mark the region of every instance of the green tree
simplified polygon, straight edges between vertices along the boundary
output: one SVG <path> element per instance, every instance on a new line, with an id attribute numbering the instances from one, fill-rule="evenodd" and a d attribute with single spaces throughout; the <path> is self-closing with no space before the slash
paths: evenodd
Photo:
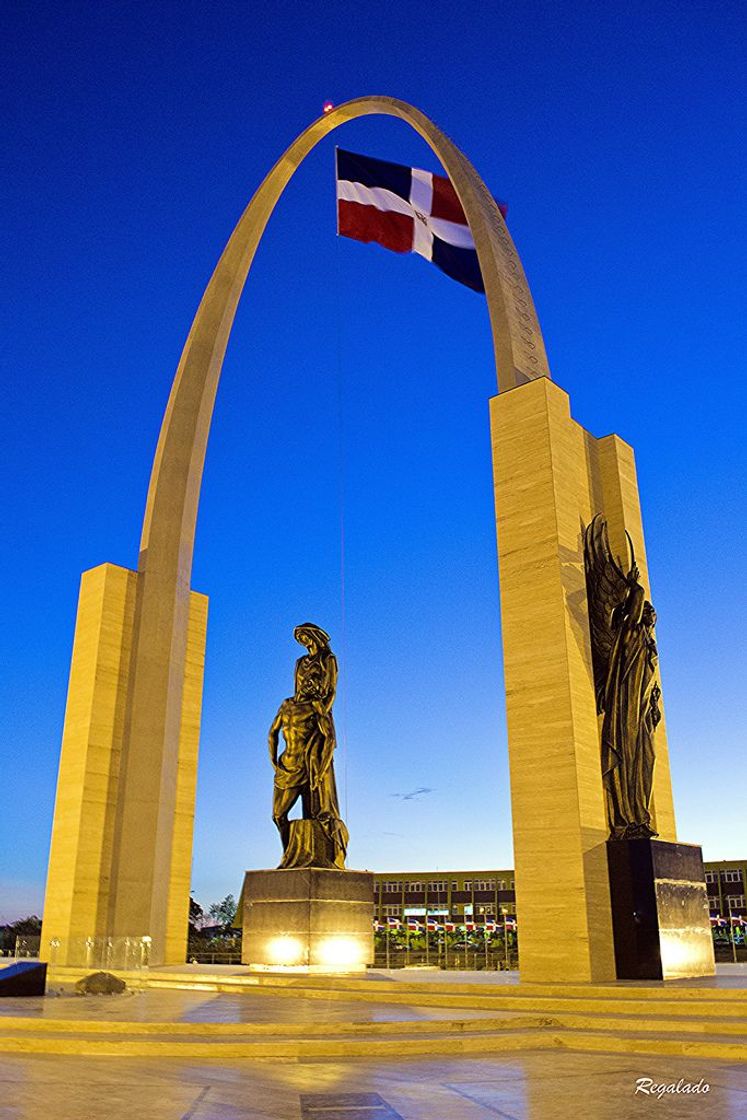
<path id="1" fill-rule="evenodd" d="M 215 923 L 223 926 L 227 928 L 231 926 L 236 914 L 237 906 L 233 895 L 229 893 L 222 901 L 212 904 L 209 908 L 208 913 Z"/>
<path id="2" fill-rule="evenodd" d="M 14 949 L 17 937 L 33 937 L 41 935 L 41 920 L 37 915 L 32 915 L 14 922 L 0 927 L 0 950 L 5 953 L 10 952 Z"/>

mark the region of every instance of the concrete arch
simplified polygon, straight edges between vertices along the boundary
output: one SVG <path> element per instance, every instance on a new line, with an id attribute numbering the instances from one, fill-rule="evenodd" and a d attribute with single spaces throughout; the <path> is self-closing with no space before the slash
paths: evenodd
<path id="1" fill-rule="evenodd" d="M 178 757 L 194 539 L 205 453 L 219 377 L 237 306 L 255 253 L 271 213 L 298 166 L 319 141 L 342 124 L 361 116 L 380 114 L 401 118 L 423 137 L 443 165 L 460 198 L 473 235 L 484 280 L 500 390 L 505 390 L 549 374 L 541 332 L 523 269 L 500 212 L 477 172 L 452 141 L 415 107 L 395 99 L 373 96 L 346 102 L 314 122 L 294 142 L 272 168 L 249 203 L 230 238 L 202 298 L 179 363 L 160 434 L 149 489 L 141 542 L 130 673 L 112 865 L 112 887 L 109 904 L 111 928 L 121 934 L 151 931 L 155 947 L 164 944 L 166 917 L 162 901 L 173 879 L 173 821 L 177 796 Z"/>
<path id="2" fill-rule="evenodd" d="M 169 548 L 166 538 L 178 530 L 181 538 L 195 528 L 199 483 L 217 386 L 234 316 L 257 248 L 271 213 L 296 170 L 317 143 L 345 122 L 373 113 L 394 116 L 408 123 L 424 138 L 444 167 L 457 192 L 474 238 L 484 280 L 493 340 L 499 390 L 504 391 L 539 376 L 549 376 L 544 343 L 524 271 L 499 209 L 473 166 L 446 135 L 420 111 L 400 100 L 373 96 L 350 101 L 319 118 L 298 137 L 270 170 L 248 205 L 233 232 L 204 293 L 182 354 L 161 430 L 149 490 L 140 550 L 152 557 L 167 549 L 171 562 L 177 557 L 175 542 Z M 173 517 L 173 501 L 178 497 L 185 505 L 178 526 Z M 181 541 L 178 558 L 183 565 L 186 540 Z"/>
<path id="3" fill-rule="evenodd" d="M 375 96 L 346 103 L 308 127 L 273 167 L 240 220 L 205 291 L 180 361 L 162 427 L 152 474 L 137 572 L 106 563 L 82 575 L 44 909 L 43 954 L 61 964 L 110 965 L 113 950 L 151 952 L 151 964 L 184 962 L 188 911 L 207 605 L 205 597 L 190 589 L 194 537 L 204 459 L 219 374 L 238 301 L 268 217 L 298 165 L 320 139 L 348 119 L 379 113 L 401 118 L 423 136 L 444 166 L 457 191 L 473 233 L 485 284 L 500 390 L 490 403 L 514 846 L 517 914 L 521 923 L 522 979 L 544 983 L 608 981 L 617 976 L 607 855 L 609 828 L 601 766 L 581 526 L 604 512 L 616 550 L 630 533 L 647 586 L 645 550 L 633 451 L 614 434 L 598 440 L 571 417 L 568 396 L 550 381 L 541 334 L 519 259 L 495 204 L 466 157 L 422 113 L 403 102 Z M 659 726 L 652 806 L 660 841 L 677 841 L 665 735 Z M 692 943 L 692 975 L 713 971 L 708 918 Z M 565 937 L 547 940 L 547 916 Z M 670 958 L 674 976 L 683 963 L 679 951 Z"/>

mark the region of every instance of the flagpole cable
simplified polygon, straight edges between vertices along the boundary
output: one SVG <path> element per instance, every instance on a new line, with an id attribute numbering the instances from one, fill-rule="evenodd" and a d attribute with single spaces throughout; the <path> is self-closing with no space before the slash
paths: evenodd
<path id="1" fill-rule="evenodd" d="M 342 720 L 341 734 L 344 820 L 348 820 L 348 764 L 347 731 L 348 717 L 347 660 L 346 557 L 346 452 L 344 414 L 344 388 L 342 346 L 342 318 L 340 296 L 342 291 L 339 228 L 339 213 L 337 201 L 337 146 L 335 146 L 334 173 L 334 187 L 336 231 L 334 260 L 336 294 L 334 309 L 336 351 L 338 466 L 339 554 L 340 578 L 340 613 L 341 635 L 340 642 L 341 682 Z"/>

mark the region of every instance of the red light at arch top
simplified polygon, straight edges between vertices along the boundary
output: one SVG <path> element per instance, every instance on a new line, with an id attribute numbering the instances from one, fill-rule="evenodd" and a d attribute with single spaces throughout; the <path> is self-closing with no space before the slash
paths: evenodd
<path id="1" fill-rule="evenodd" d="M 330 101 L 325 101 L 323 105 L 323 114 L 327 114 L 334 109 L 334 104 Z"/>

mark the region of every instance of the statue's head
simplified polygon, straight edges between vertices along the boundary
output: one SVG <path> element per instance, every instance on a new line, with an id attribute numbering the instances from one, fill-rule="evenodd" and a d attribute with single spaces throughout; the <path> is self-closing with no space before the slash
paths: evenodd
<path id="1" fill-rule="evenodd" d="M 296 627 L 294 631 L 294 639 L 306 647 L 311 652 L 328 647 L 330 640 L 330 635 L 320 627 L 314 624 L 306 622 Z"/>
<path id="2" fill-rule="evenodd" d="M 653 606 L 649 601 L 645 601 L 642 614 L 642 620 L 644 625 L 648 627 L 652 627 L 656 625 L 657 617 L 656 612 Z"/>

